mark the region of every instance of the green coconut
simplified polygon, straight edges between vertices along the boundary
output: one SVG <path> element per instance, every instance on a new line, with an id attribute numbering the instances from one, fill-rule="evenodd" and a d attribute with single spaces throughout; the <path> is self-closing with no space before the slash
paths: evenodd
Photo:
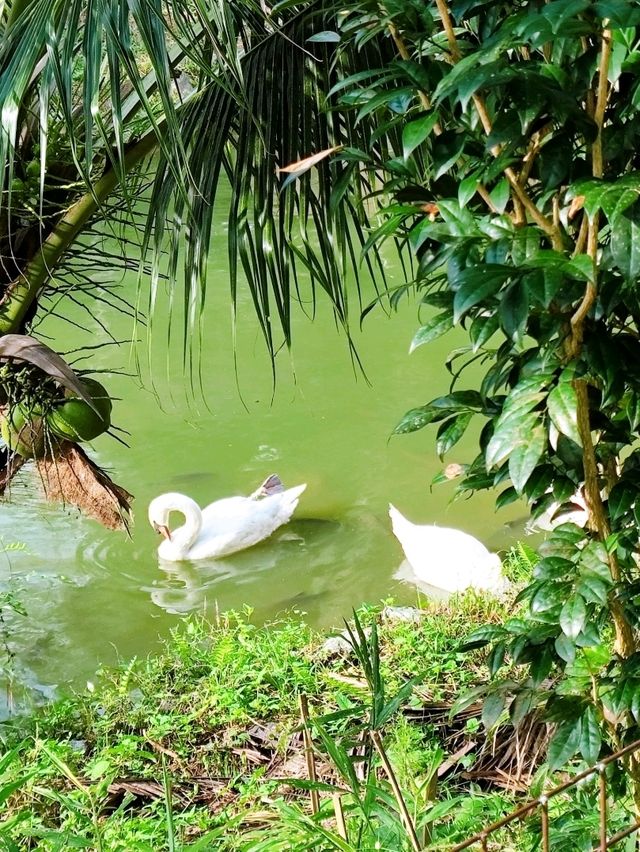
<path id="1" fill-rule="evenodd" d="M 19 404 L 11 408 L 0 420 L 0 433 L 5 443 L 11 451 L 25 458 L 39 458 L 45 453 L 45 430 L 42 417 L 36 412 L 26 410 L 24 406 Z"/>
<path id="2" fill-rule="evenodd" d="M 82 382 L 92 400 L 95 409 L 84 400 L 74 394 L 68 396 L 61 402 L 53 407 L 46 417 L 47 425 L 54 434 L 61 438 L 74 442 L 88 441 L 97 437 L 109 428 L 111 421 L 112 402 L 104 386 L 96 380 L 83 377 Z"/>

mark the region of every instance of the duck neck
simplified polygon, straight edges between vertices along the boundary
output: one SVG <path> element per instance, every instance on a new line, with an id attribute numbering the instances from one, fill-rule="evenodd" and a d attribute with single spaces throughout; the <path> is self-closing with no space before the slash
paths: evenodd
<path id="1" fill-rule="evenodd" d="M 171 532 L 171 539 L 163 542 L 163 549 L 174 554 L 174 558 L 188 558 L 188 554 L 201 529 L 202 523 L 201 510 L 195 501 L 183 495 L 176 495 L 171 505 L 167 507 L 167 522 L 170 511 L 175 511 L 184 515 L 185 523 Z"/>

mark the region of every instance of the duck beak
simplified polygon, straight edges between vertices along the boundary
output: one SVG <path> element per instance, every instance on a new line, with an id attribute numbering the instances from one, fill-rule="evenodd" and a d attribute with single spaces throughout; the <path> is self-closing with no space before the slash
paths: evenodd
<path id="1" fill-rule="evenodd" d="M 171 541 L 171 533 L 169 529 L 166 525 L 154 523 L 153 526 L 156 532 L 162 535 L 167 540 Z"/>

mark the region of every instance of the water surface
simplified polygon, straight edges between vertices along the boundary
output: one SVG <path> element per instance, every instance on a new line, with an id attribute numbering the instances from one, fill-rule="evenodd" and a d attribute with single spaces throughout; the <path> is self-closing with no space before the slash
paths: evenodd
<path id="1" fill-rule="evenodd" d="M 370 383 L 354 370 L 343 335 L 336 328 L 328 306 L 322 304 L 313 323 L 300 310 L 296 311 L 293 358 L 284 352 L 279 355 L 276 387 L 247 293 L 241 294 L 235 361 L 223 234 L 215 241 L 210 268 L 210 295 L 201 350 L 202 380 L 207 405 L 189 392 L 178 334 L 169 345 L 161 321 L 152 329 L 153 376 L 106 375 L 103 380 L 114 397 L 114 424 L 129 433 L 127 448 L 107 435 L 94 441 L 91 452 L 119 483 L 136 495 L 132 537 L 105 529 L 71 509 L 43 503 L 34 471 L 26 470 L 14 487 L 12 503 L 3 504 L 0 529 L 5 544 L 21 542 L 26 549 L 1 556 L 0 589 L 13 589 L 27 608 L 28 617 L 9 617 L 4 632 L 14 658 L 16 696 L 21 682 L 41 696 L 90 680 L 98 665 L 149 653 L 185 613 L 252 607 L 254 620 L 274 619 L 296 609 L 317 626 L 339 625 L 355 606 L 389 597 L 408 604 L 416 600 L 415 590 L 393 578 L 403 556 L 390 531 L 386 507 L 390 500 L 413 520 L 457 527 L 477 536 L 492 550 L 510 545 L 516 535 L 504 525 L 520 511 L 494 513 L 492 494 L 451 503 L 452 484 L 429 489 L 431 480 L 442 465 L 435 455 L 435 429 L 389 440 L 393 427 L 405 411 L 448 389 L 448 377 L 441 363 L 457 339 L 451 335 L 408 356 L 408 345 L 418 324 L 417 305 L 409 300 L 391 317 L 375 310 L 353 334 Z M 157 537 L 145 520 L 148 500 L 165 491 L 184 491 L 203 505 L 222 496 L 250 493 L 271 472 L 277 472 L 287 485 L 308 483 L 293 522 L 258 547 L 218 562 L 158 566 Z M 92 325 L 89 334 L 53 318 L 37 329 L 62 353 L 105 337 Z M 136 373 L 130 347 L 98 349 L 77 366 Z M 97 310 L 118 340 L 132 335 L 130 318 L 101 307 Z M 454 451 L 449 461 L 469 461 L 475 450 L 469 439 Z M 134 299 L 135 277 L 123 280 L 123 292 Z M 84 312 L 73 314 L 79 325 L 90 327 Z"/>

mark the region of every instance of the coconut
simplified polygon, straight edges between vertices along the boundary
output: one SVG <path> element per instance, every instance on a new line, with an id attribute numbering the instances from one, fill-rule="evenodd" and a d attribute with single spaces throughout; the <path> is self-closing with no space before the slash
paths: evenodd
<path id="1" fill-rule="evenodd" d="M 0 419 L 0 432 L 4 441 L 11 451 L 25 458 L 39 458 L 44 455 L 45 447 L 45 432 L 43 420 L 34 410 L 30 411 L 26 410 L 24 406 L 19 404 L 8 410 Z"/>
<path id="2" fill-rule="evenodd" d="M 67 397 L 61 402 L 53 407 L 46 417 L 47 424 L 52 432 L 59 437 L 75 442 L 90 441 L 106 431 L 110 427 L 112 405 L 111 400 L 104 386 L 94 379 L 83 378 L 82 382 L 93 402 L 94 408 L 83 399 L 73 394 Z"/>

